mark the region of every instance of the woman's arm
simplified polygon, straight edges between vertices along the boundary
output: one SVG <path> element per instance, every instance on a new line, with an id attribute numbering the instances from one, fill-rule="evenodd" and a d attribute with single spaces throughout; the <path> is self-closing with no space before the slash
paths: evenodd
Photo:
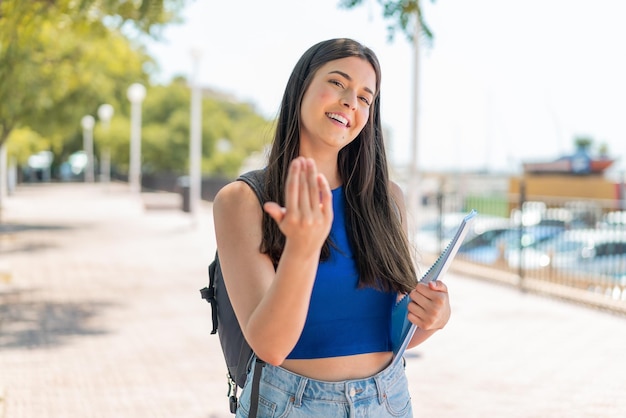
<path id="1" fill-rule="evenodd" d="M 329 233 L 332 220 L 332 197 L 329 186 L 324 177 L 318 174 L 312 160 L 298 158 L 292 162 L 286 185 L 286 205 L 283 209 L 275 203 L 266 203 L 264 208 L 277 223 L 286 237 L 285 247 L 276 271 L 268 255 L 260 253 L 262 212 L 254 192 L 244 182 L 234 182 L 221 189 L 214 200 L 213 211 L 217 245 L 226 287 L 234 310 L 246 339 L 256 354 L 269 364 L 280 365 L 298 341 L 305 322 L 321 249 Z"/>

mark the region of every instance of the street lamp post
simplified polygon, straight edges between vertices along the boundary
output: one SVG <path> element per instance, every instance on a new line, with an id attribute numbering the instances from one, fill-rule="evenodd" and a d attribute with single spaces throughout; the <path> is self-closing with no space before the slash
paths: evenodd
<path id="1" fill-rule="evenodd" d="M 131 127 L 130 150 L 129 182 L 131 192 L 136 193 L 141 193 L 141 106 L 146 94 L 146 89 L 142 84 L 134 83 L 127 89 L 127 96 L 131 104 Z"/>
<path id="2" fill-rule="evenodd" d="M 191 80 L 191 102 L 190 137 L 189 192 L 190 214 L 195 217 L 198 213 L 199 205 L 201 201 L 201 187 L 202 183 L 201 168 L 201 157 L 202 153 L 201 130 L 202 122 L 201 118 L 202 108 L 202 102 L 201 91 L 198 78 L 199 68 L 201 53 L 197 48 L 191 51 L 193 73 Z"/>
<path id="3" fill-rule="evenodd" d="M 100 177 L 102 182 L 106 184 L 110 183 L 110 147 L 108 137 L 106 143 L 101 152 Z M 108 131 L 110 121 L 113 115 L 114 111 L 113 107 L 109 104 L 101 104 L 98 109 L 98 116 L 103 125 L 104 131 Z"/>
<path id="4" fill-rule="evenodd" d="M 408 188 L 408 197 L 407 195 L 409 218 L 416 223 L 416 218 L 420 204 L 421 197 L 420 186 L 420 175 L 418 161 L 418 152 L 419 90 L 419 53 L 420 55 L 419 42 L 422 28 L 418 12 L 415 12 L 415 24 L 413 38 L 413 78 L 411 132 L 411 139 Z"/>
<path id="5" fill-rule="evenodd" d="M 5 140 L 0 146 L 0 207 L 2 207 L 2 203 L 4 198 L 8 195 L 8 180 L 7 182 L 8 174 L 8 169 L 7 160 L 8 162 L 7 153 L 7 145 Z"/>
<path id="6" fill-rule="evenodd" d="M 84 171 L 84 181 L 90 183 L 94 183 L 94 163 L 93 140 L 93 129 L 95 124 L 95 120 L 93 116 L 89 115 L 85 115 L 81 120 L 81 124 L 83 129 L 83 149 L 85 153 L 87 158 L 87 162 Z"/>

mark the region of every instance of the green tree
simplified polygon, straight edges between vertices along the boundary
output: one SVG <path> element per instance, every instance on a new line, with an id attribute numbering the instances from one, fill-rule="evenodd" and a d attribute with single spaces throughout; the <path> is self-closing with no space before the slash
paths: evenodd
<path id="1" fill-rule="evenodd" d="M 250 104 L 234 102 L 213 91 L 204 89 L 203 93 L 202 110 L 202 172 L 232 177 L 236 174 L 245 158 L 254 152 L 261 150 L 265 144 L 269 142 L 270 122 L 258 114 Z M 142 169 L 146 172 L 155 172 L 164 171 L 182 174 L 188 171 L 190 131 L 190 90 L 185 79 L 179 77 L 166 86 L 154 86 L 149 89 L 143 106 L 142 153 Z M 124 171 L 128 157 L 128 134 L 114 146 L 114 159 L 121 162 L 119 166 Z M 229 145 L 228 150 L 220 150 L 217 144 L 226 141 Z"/>
<path id="2" fill-rule="evenodd" d="M 213 99 L 204 103 L 207 110 L 203 110 L 203 119 L 208 128 L 204 133 L 203 146 L 207 147 L 208 157 L 203 160 L 203 171 L 222 175 L 228 177 L 233 177 L 238 171 L 244 160 L 253 153 L 261 151 L 263 147 L 271 142 L 272 129 L 272 122 L 261 117 L 250 104 L 233 102 Z M 228 146 L 226 150 L 219 150 L 224 144 Z"/>
<path id="3" fill-rule="evenodd" d="M 36 132 L 28 128 L 16 128 L 12 133 L 12 140 L 8 147 L 10 147 L 9 152 L 16 160 L 20 164 L 24 164 L 30 156 L 42 150 L 47 150 L 51 148 L 51 144 L 49 139 L 43 137 Z"/>
<path id="4" fill-rule="evenodd" d="M 594 142 L 592 138 L 587 136 L 577 136 L 579 137 L 575 137 L 574 142 L 576 149 L 579 149 L 587 151 L 592 147 L 593 143 Z"/>
<path id="5" fill-rule="evenodd" d="M 422 9 L 420 5 L 420 0 L 376 0 L 383 8 L 383 18 L 393 21 L 388 25 L 389 39 L 393 40 L 396 30 L 403 32 L 409 41 L 413 41 L 413 37 L 414 32 L 411 25 L 416 14 L 419 20 L 422 34 L 429 42 L 433 40 L 433 34 L 423 17 Z M 365 0 L 340 0 L 339 6 L 348 9 L 353 8 L 362 4 Z M 435 0 L 430 0 L 433 4 Z"/>
<path id="6" fill-rule="evenodd" d="M 160 27 L 169 22 L 174 22 L 184 0 L 145 0 L 141 1 L 101 0 L 37 0 L 30 2 L 0 0 L 0 146 L 9 139 L 9 153 L 23 165 L 32 153 L 43 150 L 53 150 L 57 164 L 82 147 L 81 117 L 89 113 L 97 118 L 97 109 L 103 102 L 113 105 L 115 113 L 107 128 L 97 122 L 94 133 L 94 152 L 96 159 L 104 148 L 111 150 L 112 164 L 121 172 L 127 171 L 129 158 L 130 104 L 126 96 L 127 87 L 134 82 L 140 82 L 147 86 L 147 95 L 142 107 L 142 167 L 146 172 L 165 171 L 184 173 L 187 169 L 189 155 L 190 91 L 185 79 L 178 79 L 165 86 L 150 86 L 147 73 L 154 63 L 141 47 L 141 40 L 146 36 L 158 37 Z M 262 134 L 269 133 L 268 122 L 248 104 L 234 102 L 211 91 L 205 91 L 203 102 L 203 172 L 233 176 L 249 154 L 262 148 L 268 140 Z M 218 150 L 217 143 L 228 143 L 228 147 Z"/>
<path id="7" fill-rule="evenodd" d="M 184 0 L 154 0 L 132 1 L 106 0 L 36 0 L 27 2 L 19 0 L 2 0 L 0 4 L 0 146 L 6 142 L 14 128 L 28 127 L 44 136 L 57 136 L 52 142 L 56 144 L 74 128 L 86 111 L 95 110 L 104 100 L 121 99 L 123 95 L 120 85 L 147 79 L 144 68 L 151 60 L 142 51 L 136 39 L 133 44 L 124 33 L 146 33 L 158 37 L 158 28 L 174 19 Z"/>

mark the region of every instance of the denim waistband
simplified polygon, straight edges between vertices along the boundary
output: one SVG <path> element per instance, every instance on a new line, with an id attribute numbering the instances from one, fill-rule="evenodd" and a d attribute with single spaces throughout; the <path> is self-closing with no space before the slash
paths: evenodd
<path id="1" fill-rule="evenodd" d="M 404 376 L 404 367 L 402 362 L 396 362 L 377 374 L 367 378 L 334 382 L 322 381 L 305 377 L 282 368 L 266 364 L 263 369 L 262 378 L 264 383 L 275 387 L 294 396 L 294 406 L 299 406 L 303 399 L 312 399 L 343 402 L 349 399 L 354 400 L 376 397 L 381 404 L 386 396 L 386 388 L 392 386 L 395 381 Z"/>

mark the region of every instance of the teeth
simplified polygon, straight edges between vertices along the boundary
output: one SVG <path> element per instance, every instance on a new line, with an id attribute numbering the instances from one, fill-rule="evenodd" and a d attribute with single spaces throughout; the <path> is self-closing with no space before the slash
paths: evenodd
<path id="1" fill-rule="evenodd" d="M 342 116 L 338 114 L 332 113 L 328 113 L 327 116 L 345 125 L 349 124 L 348 123 L 348 120 Z"/>

